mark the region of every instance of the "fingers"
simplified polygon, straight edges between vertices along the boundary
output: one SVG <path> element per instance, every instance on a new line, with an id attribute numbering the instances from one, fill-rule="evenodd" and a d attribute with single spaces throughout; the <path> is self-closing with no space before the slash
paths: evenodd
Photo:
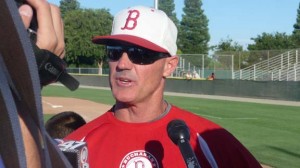
<path id="1" fill-rule="evenodd" d="M 48 3 L 46 0 L 27 0 L 27 1 L 36 11 L 37 18 L 38 24 L 37 36 L 37 40 L 36 44 L 39 48 L 48 50 L 57 55 L 63 58 L 64 54 L 65 45 L 64 40 L 64 30 L 63 23 L 61 18 L 60 11 L 58 7 Z"/>
<path id="2" fill-rule="evenodd" d="M 23 5 L 19 8 L 19 12 L 21 16 L 23 22 L 26 29 L 28 29 L 31 21 L 32 20 L 33 12 L 32 8 L 28 5 Z"/>
<path id="3" fill-rule="evenodd" d="M 59 56 L 62 58 L 64 57 L 65 53 L 64 54 L 65 49 L 64 36 L 64 27 L 63 22 L 61 18 L 61 16 L 60 9 L 56 6 L 50 5 L 51 11 L 53 22 L 54 31 L 55 31 L 57 38 L 57 44 L 54 52 Z"/>

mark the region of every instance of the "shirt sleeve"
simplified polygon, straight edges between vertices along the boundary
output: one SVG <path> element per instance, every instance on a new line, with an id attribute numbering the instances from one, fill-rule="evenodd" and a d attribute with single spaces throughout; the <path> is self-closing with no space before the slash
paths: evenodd
<path id="1" fill-rule="evenodd" d="M 240 143 L 233 135 L 224 129 L 220 128 L 221 129 L 210 130 L 203 133 L 198 137 L 200 148 L 208 160 L 212 165 L 216 164 L 220 168 L 224 167 L 239 168 L 241 167 L 246 168 L 256 168 L 261 167 L 260 163 L 256 160 L 254 156 L 247 150 L 245 146 Z M 206 151 L 209 149 L 209 152 Z"/>

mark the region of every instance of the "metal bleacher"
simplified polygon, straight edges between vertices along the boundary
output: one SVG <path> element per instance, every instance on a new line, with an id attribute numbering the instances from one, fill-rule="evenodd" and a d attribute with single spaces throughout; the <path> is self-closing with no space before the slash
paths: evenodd
<path id="1" fill-rule="evenodd" d="M 300 59 L 298 53 L 299 53 L 299 49 L 294 49 L 296 50 L 291 50 L 278 55 L 266 60 L 260 62 L 253 65 L 240 70 L 234 72 L 234 79 L 243 80 L 267 81 L 300 81 Z"/>

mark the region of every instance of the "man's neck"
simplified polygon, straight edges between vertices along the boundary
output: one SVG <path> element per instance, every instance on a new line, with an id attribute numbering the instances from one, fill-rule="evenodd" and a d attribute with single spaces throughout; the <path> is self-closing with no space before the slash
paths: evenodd
<path id="1" fill-rule="evenodd" d="M 167 110 L 166 112 L 168 105 L 167 101 L 162 100 L 161 101 L 150 104 L 150 103 L 145 104 L 130 105 L 123 103 L 117 103 L 114 107 L 114 114 L 116 118 L 122 121 L 132 123 L 140 123 L 151 122 L 156 120 L 160 118 L 166 114 L 163 114 L 168 112 Z"/>

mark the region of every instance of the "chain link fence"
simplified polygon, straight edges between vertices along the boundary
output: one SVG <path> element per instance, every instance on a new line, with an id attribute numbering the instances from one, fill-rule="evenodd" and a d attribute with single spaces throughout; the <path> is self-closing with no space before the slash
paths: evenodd
<path id="1" fill-rule="evenodd" d="M 281 54 L 289 50 L 262 50 L 260 51 L 238 51 L 216 52 L 213 54 L 182 54 L 178 55 L 179 59 L 178 65 L 175 71 L 173 72 L 172 77 L 179 78 L 186 78 L 188 74 L 194 79 L 205 79 L 213 73 L 215 74 L 216 79 L 234 79 L 234 72 L 235 72 L 250 66 L 265 60 L 271 59 L 271 58 Z M 108 75 L 109 71 L 108 68 L 67 68 L 68 73 L 81 74 L 91 74 Z"/>

